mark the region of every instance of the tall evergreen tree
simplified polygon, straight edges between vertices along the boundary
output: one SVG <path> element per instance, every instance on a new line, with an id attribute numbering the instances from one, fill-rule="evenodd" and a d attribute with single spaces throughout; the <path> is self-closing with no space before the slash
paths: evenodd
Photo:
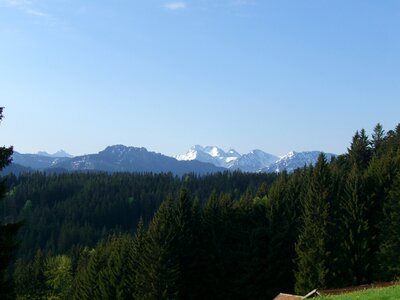
<path id="1" fill-rule="evenodd" d="M 238 224 L 235 223 L 233 202 L 230 196 L 225 194 L 219 195 L 213 191 L 205 205 L 202 219 L 203 229 L 203 233 L 202 240 L 204 245 L 203 252 L 203 260 L 206 261 L 206 269 L 205 274 L 208 274 L 202 280 L 205 295 L 211 298 L 216 299 L 232 298 L 231 294 L 234 287 L 233 281 L 236 275 L 237 266 L 237 262 L 234 258 L 236 232 L 235 229 Z"/>
<path id="2" fill-rule="evenodd" d="M 141 265 L 141 257 L 145 247 L 146 243 L 146 231 L 144 227 L 144 223 L 141 217 L 137 226 L 133 241 L 132 249 L 128 254 L 128 260 L 127 262 L 128 266 L 127 283 L 132 286 L 130 290 L 132 299 L 140 299 L 140 296 L 144 290 L 145 286 L 145 282 L 146 278 L 142 276 L 146 273 L 140 268 L 146 268 L 146 265 Z"/>
<path id="3" fill-rule="evenodd" d="M 271 298 L 280 292 L 293 292 L 295 280 L 293 270 L 295 268 L 294 261 L 296 256 L 295 245 L 298 234 L 299 224 L 300 226 L 301 205 L 300 201 L 304 195 L 302 186 L 305 180 L 304 175 L 304 171 L 298 171 L 289 177 L 286 173 L 281 175 L 272 187 L 268 196 L 268 202 L 267 209 L 269 245 L 266 255 L 268 258 L 268 283 L 271 287 L 269 297 Z"/>
<path id="4" fill-rule="evenodd" d="M 303 222 L 297 242 L 295 247 L 297 255 L 297 269 L 295 275 L 296 280 L 295 287 L 296 293 L 304 294 L 315 288 L 323 288 L 327 286 L 326 277 L 329 270 L 328 261 L 330 253 L 327 245 L 329 238 L 329 234 L 328 229 L 330 204 L 332 196 L 330 171 L 324 154 L 321 154 L 315 167 L 312 172 L 307 194 L 304 200 L 302 218 Z"/>
<path id="5" fill-rule="evenodd" d="M 45 265 L 44 275 L 45 275 L 48 293 L 47 294 L 47 299 L 71 299 L 73 290 L 72 287 L 73 282 L 72 271 L 72 267 L 71 260 L 68 256 L 64 255 L 58 255 L 56 256 L 47 258 Z"/>
<path id="6" fill-rule="evenodd" d="M 140 269 L 141 273 L 139 282 L 137 283 L 139 299 L 177 299 L 180 295 L 179 279 L 180 275 L 179 260 L 174 243 L 176 239 L 176 228 L 173 227 L 174 221 L 174 204 L 171 198 L 163 202 L 151 223 L 149 227 L 145 246 L 140 261 Z"/>
<path id="7" fill-rule="evenodd" d="M 367 211 L 367 202 L 363 178 L 355 164 L 346 180 L 345 192 L 340 200 L 341 205 L 340 210 L 341 214 L 340 221 L 338 225 L 341 239 L 338 251 L 338 258 L 341 262 L 340 266 L 340 277 L 342 281 L 341 286 L 354 285 L 365 283 L 369 280 L 369 271 L 371 267 L 371 251 L 369 241 L 369 227 Z"/>
<path id="8" fill-rule="evenodd" d="M 17 245 L 15 239 L 16 234 L 20 226 L 20 223 L 11 223 L 4 220 L 0 223 L 0 299 L 13 299 L 15 296 L 13 283 L 7 271 L 14 251 Z M 11 156 L 13 152 L 13 147 L 0 147 L 0 171 L 11 163 Z M 2 178 L 0 181 L 0 200 L 4 199 L 7 189 L 6 182 Z M 3 107 L 0 107 L 0 123 L 3 118 Z"/>
<path id="9" fill-rule="evenodd" d="M 380 150 L 385 137 L 385 131 L 383 130 L 383 126 L 379 123 L 374 127 L 374 131 L 372 135 L 372 144 L 373 150 L 375 154 L 379 153 Z"/>
<path id="10" fill-rule="evenodd" d="M 106 259 L 104 251 L 101 250 L 102 245 L 101 243 L 94 249 L 90 251 L 89 258 L 86 265 L 83 267 L 81 269 L 77 276 L 75 284 L 75 290 L 73 298 L 78 300 L 101 299 L 102 294 L 100 289 L 99 280 L 99 274 L 106 264 Z"/>
<path id="11" fill-rule="evenodd" d="M 46 293 L 47 291 L 44 272 L 45 258 L 40 248 L 36 253 L 33 260 L 28 262 L 18 259 L 15 265 L 14 276 L 13 276 L 15 281 L 17 296 L 23 299 L 41 299 L 46 297 Z"/>
<path id="12" fill-rule="evenodd" d="M 379 275 L 382 280 L 392 280 L 400 278 L 400 203 L 400 172 L 399 172 L 394 183 L 394 184 L 389 193 L 387 202 L 385 204 L 383 212 L 384 218 L 383 217 L 382 236 L 383 236 L 378 255 L 379 269 Z"/>
<path id="13" fill-rule="evenodd" d="M 349 149 L 348 148 L 348 153 L 350 161 L 350 169 L 352 165 L 356 165 L 359 170 L 363 171 L 367 169 L 369 162 L 372 156 L 371 144 L 366 133 L 364 129 L 359 132 L 357 131 L 353 137 L 351 145 Z"/>

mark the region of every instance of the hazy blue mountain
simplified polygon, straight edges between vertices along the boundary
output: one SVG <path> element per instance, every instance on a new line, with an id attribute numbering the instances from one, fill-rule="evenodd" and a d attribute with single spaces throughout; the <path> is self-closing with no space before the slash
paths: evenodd
<path id="1" fill-rule="evenodd" d="M 110 146 L 96 154 L 92 154 L 79 156 L 57 163 L 52 167 L 64 169 L 71 171 L 89 171 L 124 172 L 152 172 L 156 173 L 165 172 L 171 172 L 178 175 L 182 175 L 186 173 L 192 173 L 203 174 L 216 172 L 225 170 L 223 168 L 219 168 L 211 164 L 195 161 L 179 161 L 174 158 L 163 155 L 159 153 L 151 152 L 145 148 L 129 147 L 121 145 Z"/>
<path id="2" fill-rule="evenodd" d="M 257 172 L 262 169 L 276 162 L 279 157 L 276 156 L 257 149 L 246 154 L 242 155 L 239 159 L 235 161 L 231 168 L 234 169 L 238 169 L 242 171 L 249 172 Z"/>
<path id="3" fill-rule="evenodd" d="M 19 165 L 32 168 L 32 169 L 39 170 L 43 170 L 54 166 L 57 164 L 70 159 L 71 158 L 63 157 L 52 157 L 35 154 L 22 154 L 18 152 L 14 151 L 13 155 L 12 156 L 12 162 Z"/>
<path id="4" fill-rule="evenodd" d="M 18 176 L 19 175 L 23 173 L 27 173 L 32 172 L 32 168 L 23 166 L 16 164 L 12 163 L 6 167 L 2 170 L 0 172 L 0 176 L 4 176 L 8 175 L 12 173 Z"/>
<path id="5" fill-rule="evenodd" d="M 50 154 L 44 151 L 41 151 L 37 153 L 37 155 L 50 157 L 55 158 L 71 158 L 75 156 L 69 154 L 63 150 L 60 150 L 55 153 L 51 154 Z"/>

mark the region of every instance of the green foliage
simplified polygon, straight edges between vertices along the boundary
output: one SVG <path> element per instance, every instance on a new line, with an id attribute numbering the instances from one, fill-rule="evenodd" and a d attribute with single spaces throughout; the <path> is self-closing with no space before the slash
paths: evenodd
<path id="1" fill-rule="evenodd" d="M 17 244 L 16 245 L 15 237 L 20 226 L 20 223 L 15 223 L 12 219 L 8 221 L 6 217 L 0 224 L 0 299 L 13 299 L 15 296 L 13 283 L 7 271 L 9 265 L 12 258 L 13 252 L 16 248 Z M 10 164 L 13 151 L 13 147 L 0 147 L 0 171 Z M 0 181 L 0 200 L 2 200 L 6 195 L 7 190 L 6 181 L 1 178 Z M 0 123 L 3 118 L 3 107 L 0 107 Z M 11 192 L 8 196 L 12 196 Z"/>
<path id="2" fill-rule="evenodd" d="M 15 267 L 14 274 L 14 278 L 16 286 L 16 290 L 18 298 L 25 299 L 40 299 L 45 298 L 46 294 L 47 294 L 46 279 L 44 274 L 45 270 L 45 258 L 40 248 L 36 253 L 34 258 L 32 261 L 26 262 L 21 259 L 17 260 Z"/>
<path id="3" fill-rule="evenodd" d="M 303 222 L 296 245 L 297 261 L 297 270 L 295 273 L 296 280 L 295 289 L 297 293 L 304 294 L 316 287 L 323 288 L 328 285 L 326 278 L 329 271 L 328 261 L 330 253 L 327 246 L 330 235 L 328 229 L 330 210 L 330 203 L 332 199 L 331 174 L 324 154 L 321 154 L 315 167 L 312 171 L 307 193 L 304 200 Z"/>
<path id="4" fill-rule="evenodd" d="M 146 244 L 140 260 L 141 267 L 140 270 L 142 272 L 140 285 L 142 289 L 139 293 L 141 298 L 146 299 L 176 299 L 180 292 L 178 279 L 180 274 L 178 255 L 174 248 L 178 232 L 173 223 L 174 219 L 173 206 L 172 198 L 163 203 L 151 223 L 149 229 Z"/>
<path id="5" fill-rule="evenodd" d="M 378 255 L 380 275 L 382 279 L 387 280 L 400 279 L 400 205 L 400 173 L 399 173 L 389 194 L 383 210 L 382 235 L 382 242 L 381 242 Z"/>
<path id="6" fill-rule="evenodd" d="M 46 174 L 37 173 L 24 175 L 17 178 L 9 177 L 11 186 L 15 191 L 14 195 L 7 198 L 4 204 L 0 206 L 0 216 L 6 216 L 13 220 L 23 220 L 25 226 L 19 231 L 18 240 L 20 241 L 18 257 L 25 259 L 32 259 L 37 249 L 56 254 L 64 254 L 69 252 L 74 246 L 79 245 L 94 247 L 98 241 L 116 233 L 125 233 L 133 231 L 141 218 L 147 227 L 161 203 L 169 193 L 177 198 L 180 189 L 185 188 L 201 203 L 206 202 L 212 190 L 233 191 L 234 199 L 239 199 L 242 194 L 250 185 L 254 187 L 251 191 L 251 197 L 255 194 L 260 185 L 264 182 L 271 183 L 277 175 L 271 174 L 244 174 L 236 172 L 232 174 L 224 173 L 201 177 L 193 175 L 186 175 L 187 180 L 168 174 L 109 174 L 99 173 Z"/>
<path id="7" fill-rule="evenodd" d="M 367 204 L 363 179 L 360 175 L 360 173 L 355 165 L 347 178 L 343 195 L 340 200 L 340 216 L 338 225 L 341 238 L 339 244 L 338 258 L 340 262 L 340 279 L 344 284 L 351 285 L 355 285 L 368 282 L 368 272 L 371 266 L 369 259 L 371 257 L 369 241 L 369 228 L 366 203 Z"/>
<path id="8" fill-rule="evenodd" d="M 71 260 L 68 256 L 64 255 L 59 255 L 54 257 L 50 257 L 46 260 L 44 274 L 48 288 L 49 292 L 47 296 L 50 299 L 71 299 L 72 293 L 72 285 L 73 281 Z"/>

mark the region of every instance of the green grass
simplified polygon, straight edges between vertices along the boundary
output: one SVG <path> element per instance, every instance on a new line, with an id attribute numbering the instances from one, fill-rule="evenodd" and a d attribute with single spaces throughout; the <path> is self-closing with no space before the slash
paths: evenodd
<path id="1" fill-rule="evenodd" d="M 339 295 L 333 296 L 327 296 L 316 298 L 322 300 L 354 300 L 358 299 L 363 300 L 389 300 L 396 299 L 396 300 L 400 299 L 400 285 L 393 286 L 384 288 L 377 288 L 354 292 L 346 294 Z"/>

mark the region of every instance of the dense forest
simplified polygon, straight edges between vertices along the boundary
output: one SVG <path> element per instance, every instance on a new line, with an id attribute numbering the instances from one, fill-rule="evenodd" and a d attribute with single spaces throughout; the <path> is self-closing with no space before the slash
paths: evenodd
<path id="1" fill-rule="evenodd" d="M 200 176 L 190 174 L 180 177 L 169 174 L 88 173 L 52 174 L 37 173 L 6 177 L 8 191 L 0 207 L 0 216 L 5 224 L 18 222 L 22 224 L 17 237 L 19 245 L 9 271 L 14 282 L 16 297 L 22 299 L 270 299 L 280 292 L 293 292 L 304 294 L 315 288 L 334 288 L 397 279 L 400 275 L 400 125 L 386 133 L 379 123 L 369 138 L 364 129 L 355 133 L 346 154 L 337 157 L 328 162 L 322 153 L 315 166 L 306 166 L 290 174 L 257 174 L 229 172 Z"/>

